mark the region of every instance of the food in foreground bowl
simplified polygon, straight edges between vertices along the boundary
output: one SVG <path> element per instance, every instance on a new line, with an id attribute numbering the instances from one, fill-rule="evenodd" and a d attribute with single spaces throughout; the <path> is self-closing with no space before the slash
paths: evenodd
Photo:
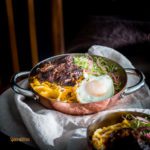
<path id="1" fill-rule="evenodd" d="M 109 62 L 109 61 L 102 57 L 89 55 L 87 54 L 88 55 L 77 56 L 73 56 L 69 55 L 46 63 L 37 70 L 37 75 L 33 76 L 30 83 L 31 87 L 39 94 L 44 97 L 49 99 L 54 100 L 71 103 L 74 102 L 84 103 L 95 102 L 103 100 L 111 97 L 119 91 L 122 87 L 120 80 L 120 76 L 118 72 L 120 66 Z"/>
<path id="2" fill-rule="evenodd" d="M 149 120 L 150 118 L 144 117 L 146 118 L 142 117 L 135 116 L 131 114 L 126 114 L 128 115 L 123 116 L 122 115 L 123 119 L 121 122 L 108 126 L 97 129 L 94 133 L 92 137 L 92 144 L 96 150 L 139 150 L 150 150 L 150 122 Z"/>

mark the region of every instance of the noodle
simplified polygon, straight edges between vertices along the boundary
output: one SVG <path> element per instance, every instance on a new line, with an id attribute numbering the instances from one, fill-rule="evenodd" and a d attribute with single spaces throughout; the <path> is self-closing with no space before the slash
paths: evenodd
<path id="1" fill-rule="evenodd" d="M 92 137 L 92 143 L 94 147 L 98 150 L 102 150 L 105 149 L 105 143 L 110 136 L 110 134 L 114 131 L 118 130 L 122 128 L 125 128 L 130 127 L 130 122 L 129 124 L 128 120 L 124 119 L 121 123 L 116 123 L 118 124 L 111 125 L 107 127 L 100 128 L 95 131 Z"/>

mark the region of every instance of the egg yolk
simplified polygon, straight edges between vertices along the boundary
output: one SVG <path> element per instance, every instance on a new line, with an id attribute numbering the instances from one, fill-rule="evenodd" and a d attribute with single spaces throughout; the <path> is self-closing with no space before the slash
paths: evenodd
<path id="1" fill-rule="evenodd" d="M 87 93 L 88 93 L 93 96 L 97 97 L 105 95 L 105 94 L 107 91 L 107 87 L 105 86 L 103 81 L 91 80 L 93 81 L 89 81 L 86 85 L 86 89 Z"/>

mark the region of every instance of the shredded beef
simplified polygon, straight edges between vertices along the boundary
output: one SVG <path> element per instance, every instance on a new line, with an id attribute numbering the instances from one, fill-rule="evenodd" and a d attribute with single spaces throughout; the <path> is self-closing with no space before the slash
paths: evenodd
<path id="1" fill-rule="evenodd" d="M 136 140 L 132 133 L 133 131 L 133 129 L 129 128 L 123 128 L 121 129 L 120 129 L 116 131 L 115 131 L 111 134 L 109 139 L 108 140 L 106 144 L 107 147 L 106 150 L 142 150 L 137 141 L 137 138 Z"/>
<path id="2" fill-rule="evenodd" d="M 38 79 L 42 81 L 56 82 L 57 84 L 64 85 L 75 85 L 76 82 L 82 74 L 82 69 L 81 69 L 73 63 L 73 57 L 71 56 L 66 56 L 66 57 L 59 59 L 58 59 L 53 62 L 51 62 L 44 64 L 44 66 L 38 69 Z"/>
<path id="3" fill-rule="evenodd" d="M 149 139 L 143 139 L 141 135 L 140 131 L 131 129 L 132 128 L 124 128 L 120 129 L 111 133 L 110 137 L 106 143 L 107 148 L 105 149 L 108 150 L 150 150 L 150 143 Z"/>

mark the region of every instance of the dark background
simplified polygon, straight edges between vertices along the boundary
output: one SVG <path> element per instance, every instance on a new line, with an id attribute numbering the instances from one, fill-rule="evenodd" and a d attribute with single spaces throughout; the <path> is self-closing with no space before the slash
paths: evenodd
<path id="1" fill-rule="evenodd" d="M 141 0 L 137 1 L 132 0 L 89 0 L 91 1 L 83 0 L 82 1 L 76 0 L 64 0 L 63 3 L 64 25 L 65 46 L 66 52 L 80 44 L 81 50 L 83 43 L 86 50 L 86 45 L 91 45 L 96 42 L 91 41 L 84 43 L 86 38 L 91 36 L 90 33 L 88 35 L 88 31 L 96 26 L 87 26 L 90 22 L 94 22 L 94 19 L 91 17 L 106 17 L 111 17 L 115 19 L 128 20 L 131 22 L 134 21 L 142 21 L 143 25 L 137 28 L 139 32 L 143 31 L 145 23 L 146 25 L 147 37 L 149 33 L 149 24 L 147 24 L 150 20 L 149 10 L 149 6 L 148 1 Z M 15 26 L 17 41 L 17 45 L 19 52 L 19 60 L 21 68 L 20 71 L 25 70 L 29 70 L 32 68 L 31 61 L 30 51 L 29 34 L 27 4 L 27 0 L 13 0 L 14 17 L 15 21 Z M 39 60 L 42 60 L 53 55 L 52 51 L 51 40 L 51 16 L 50 12 L 51 0 L 36 0 L 35 3 L 36 30 L 37 34 L 37 39 L 39 55 Z M 0 62 L 0 87 L 2 88 L 9 84 L 9 81 L 13 73 L 12 68 L 12 62 L 11 58 L 9 36 L 8 25 L 8 21 L 7 17 L 6 12 L 5 0 L 0 0 Z M 137 49 L 136 45 L 129 48 L 127 43 L 126 46 L 126 52 L 123 48 L 113 47 L 115 48 L 123 53 L 132 57 L 138 52 L 134 49 Z M 149 47 L 149 41 L 146 44 L 138 46 L 139 51 L 146 52 L 147 54 Z M 82 32 L 86 27 L 87 31 L 83 39 L 78 42 L 73 42 L 82 37 Z M 114 47 L 114 46 L 106 43 L 101 42 L 97 44 Z M 92 35 L 96 34 L 99 29 L 95 29 Z M 101 21 L 96 25 L 102 27 Z M 102 20 L 97 18 L 96 18 L 97 20 Z M 139 45 L 138 41 L 136 44 Z"/>
<path id="2" fill-rule="evenodd" d="M 148 1 L 141 0 L 137 1 L 132 0 L 93 0 L 89 1 L 85 0 L 80 1 L 78 0 L 64 0 L 63 3 L 64 25 L 65 46 L 66 52 L 73 48 L 78 44 L 82 45 L 85 38 L 91 36 L 87 32 L 84 36 L 83 40 L 79 40 L 80 43 L 73 42 L 78 38 L 81 38 L 80 33 L 82 34 L 82 30 L 84 30 L 90 22 L 94 20 L 92 17 L 111 17 L 123 20 L 136 21 L 142 21 L 144 26 L 150 19 L 149 10 L 149 6 Z M 21 68 L 20 71 L 25 70 L 29 70 L 32 68 L 31 61 L 30 51 L 29 34 L 27 4 L 27 0 L 13 0 L 13 5 L 15 22 L 15 26 L 17 41 L 17 45 L 19 52 L 19 60 Z M 53 55 L 52 51 L 51 42 L 52 41 L 51 36 L 51 16 L 50 12 L 51 0 L 36 0 L 35 3 L 36 28 L 37 35 L 37 39 L 39 55 L 39 60 L 42 60 Z M 5 0 L 0 0 L 0 61 L 0 83 L 1 87 L 8 85 L 11 75 L 13 74 L 12 69 L 12 63 L 10 49 L 9 35 L 8 26 L 8 22 L 6 12 Z M 134 56 L 134 54 L 138 52 L 134 51 L 135 44 L 132 48 L 128 48 L 131 50 L 125 49 L 130 52 L 125 52 L 121 49 L 117 49 L 118 47 L 113 47 L 115 48 L 120 51 L 126 55 Z M 149 45 L 147 42 L 145 47 L 140 45 L 140 51 L 144 52 L 142 51 L 148 52 Z M 100 42 L 101 45 L 109 46 L 109 44 L 107 44 Z M 96 27 L 91 25 L 87 30 Z M 94 42 L 89 41 L 90 44 L 86 43 L 87 45 L 94 44 Z M 138 28 L 139 31 L 144 29 L 144 27 Z M 96 35 L 98 29 L 94 30 Z M 146 31 L 148 35 L 150 31 Z M 124 47 L 128 47 L 127 43 Z M 101 25 L 99 20 L 99 24 L 101 28 Z M 149 28 L 149 24 L 147 26 L 146 28 Z"/>

